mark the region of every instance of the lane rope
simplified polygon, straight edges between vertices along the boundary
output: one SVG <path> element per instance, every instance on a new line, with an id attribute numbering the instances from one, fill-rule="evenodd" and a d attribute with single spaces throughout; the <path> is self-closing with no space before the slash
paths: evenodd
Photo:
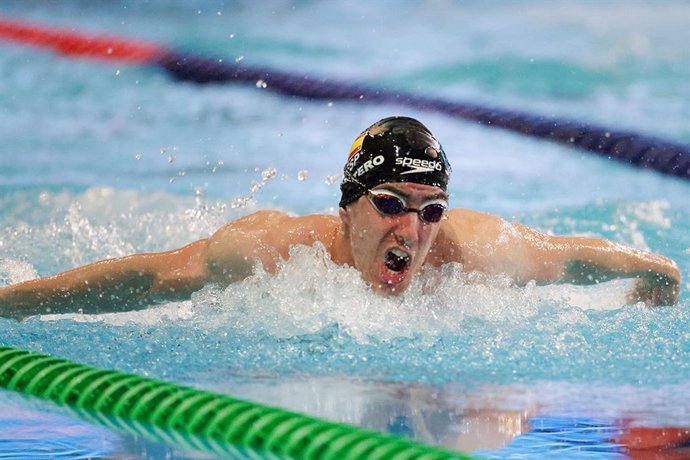
<path id="1" fill-rule="evenodd" d="M 0 347 L 0 387 L 48 400 L 70 408 L 81 416 L 112 428 L 191 449 L 225 455 L 238 455 L 252 451 L 310 459 L 346 459 L 350 458 L 393 459 L 429 459 L 468 458 L 461 454 L 389 436 L 228 397 L 129 374 L 97 369 L 62 359 L 7 347 Z M 314 100 L 320 99 L 398 105 L 429 111 L 568 145 L 636 166 L 683 178 L 690 179 L 690 147 L 630 131 L 621 131 L 575 121 L 431 97 L 266 68 L 228 63 L 146 42 L 105 35 L 93 35 L 62 29 L 56 29 L 0 18 L 0 39 L 50 50 L 64 56 L 154 66 L 165 70 L 176 79 L 200 84 L 234 82 L 262 86 L 277 93 Z"/>
<path id="2" fill-rule="evenodd" d="M 0 387 L 55 403 L 90 421 L 113 429 L 185 449 L 237 458 L 257 458 L 256 453 L 269 456 L 315 460 L 423 460 L 470 459 L 465 454 L 423 444 L 407 438 L 383 434 L 344 424 L 332 422 L 286 410 L 141 376 L 96 368 L 64 359 L 0 345 Z"/>
<path id="3" fill-rule="evenodd" d="M 477 123 L 484 126 L 500 128 L 525 135 L 564 144 L 631 165 L 690 180 L 690 146 L 631 131 L 617 130 L 558 117 L 550 117 L 523 112 L 417 95 L 410 93 L 271 69 L 230 63 L 189 53 L 172 50 L 160 45 L 105 35 L 89 35 L 68 30 L 61 30 L 0 18 L 0 39 L 48 49 L 65 56 L 119 61 L 134 64 L 145 64 L 164 69 L 175 79 L 202 84 L 231 82 L 258 85 L 281 94 L 313 100 L 339 100 L 357 103 L 391 104 L 439 113 Z"/>

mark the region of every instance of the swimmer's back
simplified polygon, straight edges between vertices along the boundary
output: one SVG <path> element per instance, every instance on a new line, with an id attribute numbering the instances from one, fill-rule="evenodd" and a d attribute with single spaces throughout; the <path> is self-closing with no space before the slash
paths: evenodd
<path id="1" fill-rule="evenodd" d="M 521 224 L 512 224 L 497 216 L 473 210 L 459 208 L 448 210 L 448 219 L 444 221 L 428 258 L 428 262 L 437 266 L 447 263 L 456 262 L 461 263 L 466 271 L 479 271 L 487 273 L 497 273 L 503 271 L 513 271 L 509 265 L 513 265 L 512 257 L 522 241 Z"/>
<path id="2" fill-rule="evenodd" d="M 296 245 L 311 246 L 320 241 L 328 249 L 329 244 L 339 227 L 339 220 L 337 216 L 317 214 L 302 216 L 293 216 L 279 211 L 261 210 L 226 224 L 208 239 L 208 256 L 209 266 L 218 280 L 231 281 L 235 278 L 243 278 L 252 271 L 257 261 L 261 262 L 265 269 L 271 272 L 275 272 L 279 259 L 288 259 L 290 247 Z"/>

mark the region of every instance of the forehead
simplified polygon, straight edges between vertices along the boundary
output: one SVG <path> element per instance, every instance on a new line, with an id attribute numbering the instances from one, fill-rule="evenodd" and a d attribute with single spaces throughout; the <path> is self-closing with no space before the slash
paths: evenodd
<path id="1" fill-rule="evenodd" d="M 405 198 L 414 197 L 419 197 L 423 199 L 428 199 L 439 198 L 448 199 L 448 194 L 438 187 L 422 184 L 402 182 L 403 183 L 384 183 L 376 186 L 371 190 L 386 190 L 391 191 Z"/>

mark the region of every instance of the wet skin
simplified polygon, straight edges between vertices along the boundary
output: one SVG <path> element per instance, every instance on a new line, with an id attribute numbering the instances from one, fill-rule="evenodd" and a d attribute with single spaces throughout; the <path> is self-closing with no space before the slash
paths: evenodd
<path id="1" fill-rule="evenodd" d="M 193 242 L 181 248 L 157 253 L 146 253 L 99 261 L 54 275 L 0 288 L 0 315 L 19 319 L 48 312 L 63 313 L 81 310 L 89 314 L 130 310 L 163 301 L 187 299 L 207 283 L 226 285 L 249 277 L 259 262 L 267 272 L 275 272 L 290 255 L 290 248 L 296 245 L 322 244 L 335 264 L 353 266 L 376 292 L 386 295 L 403 293 L 425 263 L 438 267 L 450 263 L 461 263 L 463 270 L 510 277 L 518 286 L 534 280 L 538 284 L 553 283 L 592 284 L 620 278 L 634 279 L 634 289 L 628 296 L 628 303 L 644 302 L 649 305 L 672 305 L 678 301 L 682 276 L 674 261 L 666 257 L 595 237 L 549 235 L 523 225 L 509 223 L 497 216 L 465 209 L 446 210 L 447 219 L 436 223 L 424 223 L 414 211 L 392 216 L 381 215 L 374 207 L 367 196 L 363 196 L 339 212 L 339 216 L 316 214 L 295 217 L 276 211 L 259 211 L 228 223 L 208 238 Z M 389 183 L 375 187 L 402 197 L 407 208 L 422 209 L 427 203 L 448 197 L 439 188 L 411 183 Z"/>
<path id="2" fill-rule="evenodd" d="M 437 223 L 427 223 L 421 220 L 415 212 L 409 212 L 393 216 L 381 215 L 366 197 L 363 197 L 340 211 L 343 233 L 351 249 L 352 265 L 360 271 L 365 282 L 371 285 L 374 290 L 385 295 L 402 293 L 410 284 L 424 263 L 440 229 L 442 221 Z M 442 199 L 447 200 L 447 194 L 437 187 L 411 183 L 391 183 L 377 186 L 372 190 L 386 190 L 404 199 L 407 207 L 418 209 L 435 200 Z"/>

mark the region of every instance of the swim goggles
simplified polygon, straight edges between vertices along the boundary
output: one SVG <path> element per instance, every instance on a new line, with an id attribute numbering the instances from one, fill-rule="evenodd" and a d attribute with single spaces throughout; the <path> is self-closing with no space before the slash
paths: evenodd
<path id="1" fill-rule="evenodd" d="M 381 215 L 388 216 L 397 216 L 405 213 L 412 212 L 416 213 L 421 221 L 425 223 L 436 223 L 443 219 L 447 208 L 447 204 L 445 200 L 439 198 L 426 203 L 419 209 L 409 208 L 403 199 L 389 191 L 381 190 L 367 190 L 367 197 L 372 205 Z"/>

